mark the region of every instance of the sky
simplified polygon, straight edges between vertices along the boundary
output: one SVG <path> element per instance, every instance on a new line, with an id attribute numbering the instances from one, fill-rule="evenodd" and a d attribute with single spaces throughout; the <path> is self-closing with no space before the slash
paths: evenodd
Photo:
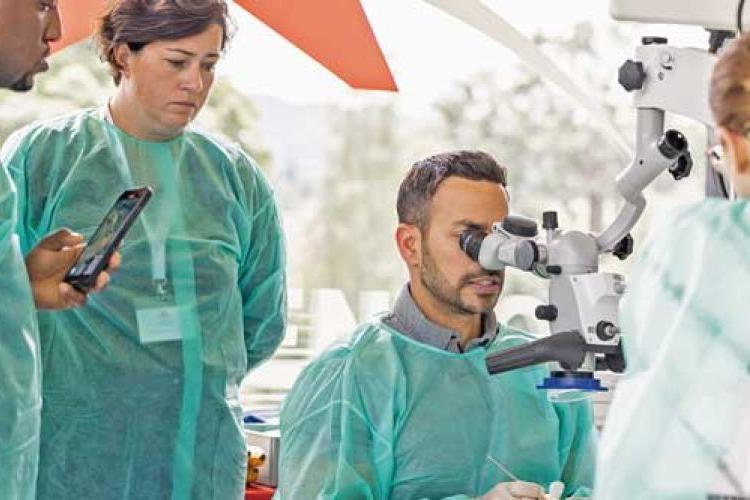
<path id="1" fill-rule="evenodd" d="M 421 0 L 362 0 L 363 6 L 403 96 L 418 102 L 428 102 L 445 93 L 457 82 L 483 70 L 501 70 L 515 67 L 519 59 L 499 44 Z M 230 78 L 240 89 L 249 94 L 274 96 L 290 101 L 307 103 L 344 101 L 354 94 L 348 87 L 316 62 L 248 13 L 234 6 L 233 13 L 238 29 L 229 52 L 218 72 Z M 540 30 L 551 33 L 563 33 L 570 30 L 575 23 L 585 21 L 601 26 L 616 23 L 609 17 L 607 0 L 484 0 L 488 6 L 523 33 L 529 35 Z M 651 25 L 636 25 L 632 47 L 616 47 L 606 54 L 607 62 L 615 68 L 631 53 L 640 35 L 655 34 L 669 36 L 670 42 L 680 45 L 703 46 L 707 37 L 701 28 Z"/>

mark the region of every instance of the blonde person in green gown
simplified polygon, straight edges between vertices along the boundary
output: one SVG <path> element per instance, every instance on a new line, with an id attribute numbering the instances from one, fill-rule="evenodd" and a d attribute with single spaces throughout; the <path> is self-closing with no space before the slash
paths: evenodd
<path id="1" fill-rule="evenodd" d="M 731 182 L 737 199 L 709 199 L 681 208 L 657 225 L 631 272 L 629 289 L 622 305 L 622 322 L 628 369 L 615 394 L 601 440 L 595 497 L 606 500 L 642 498 L 692 500 L 719 498 L 748 498 L 750 491 L 750 257 L 750 121 L 750 36 L 743 35 L 723 50 L 714 69 L 710 89 L 710 103 L 715 118 L 720 145 L 712 154 L 714 166 Z"/>

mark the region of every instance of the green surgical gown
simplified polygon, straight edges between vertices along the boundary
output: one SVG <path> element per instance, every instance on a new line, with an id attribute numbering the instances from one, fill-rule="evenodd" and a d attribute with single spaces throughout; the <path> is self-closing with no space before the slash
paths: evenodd
<path id="1" fill-rule="evenodd" d="M 693 500 L 712 498 L 748 498 L 750 490 L 750 204 L 746 201 L 709 200 L 680 210 L 656 227 L 631 272 L 628 291 L 622 303 L 622 322 L 628 369 L 618 386 L 608 414 L 601 442 L 595 498 L 607 500 L 643 498 Z"/>
<path id="2" fill-rule="evenodd" d="M 31 500 L 35 498 L 35 481 L 37 472 L 41 400 L 41 380 L 40 375 L 41 361 L 35 309 L 26 271 L 15 230 L 16 214 L 16 193 L 6 170 L 0 167 L 0 275 L 2 279 L 0 292 L 0 500 Z"/>
<path id="3" fill-rule="evenodd" d="M 66 226 L 89 237 L 115 199 L 125 189 L 144 184 L 153 186 L 154 196 L 121 244 L 122 265 L 105 291 L 90 297 L 86 308 L 39 315 L 43 373 L 43 401 L 38 489 L 39 499 L 152 499 L 185 498 L 226 500 L 243 496 L 246 454 L 242 430 L 238 387 L 248 371 L 273 354 L 284 332 L 285 285 L 283 237 L 271 189 L 255 163 L 238 148 L 191 129 L 167 142 L 144 142 L 124 133 L 105 118 L 104 110 L 86 110 L 24 128 L 16 134 L 1 155 L 18 187 L 20 244 L 25 253 L 50 229 Z"/>
<path id="4" fill-rule="evenodd" d="M 530 335 L 504 327 L 489 348 L 479 347 L 458 355 L 410 339 L 377 320 L 360 326 L 349 343 L 331 348 L 304 370 L 284 402 L 281 415 L 281 445 L 278 498 L 375 499 L 464 498 L 482 495 L 498 483 L 513 480 L 501 469 L 505 468 L 520 479 L 546 486 L 553 481 L 564 480 L 567 493 L 586 494 L 593 483 L 596 438 L 589 401 L 561 404 L 550 403 L 545 392 L 534 388 L 548 372 L 542 365 L 493 376 L 488 375 L 484 359 L 489 353 L 531 341 Z"/>

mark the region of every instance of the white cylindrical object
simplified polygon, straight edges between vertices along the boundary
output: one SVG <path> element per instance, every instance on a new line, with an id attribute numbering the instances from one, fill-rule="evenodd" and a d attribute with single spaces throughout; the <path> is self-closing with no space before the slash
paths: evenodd
<path id="1" fill-rule="evenodd" d="M 610 14 L 615 20 L 626 21 L 634 21 L 644 23 L 689 25 L 701 26 L 707 29 L 735 30 L 737 26 L 737 0 L 713 0 L 709 2 L 702 0 L 663 0 L 655 2 L 651 0 L 610 0 Z M 744 9 L 742 14 L 743 26 L 750 24 L 750 9 Z"/>
<path id="2" fill-rule="evenodd" d="M 565 484 L 559 481 L 556 481 L 549 484 L 549 493 L 547 496 L 548 500 L 560 500 L 564 494 L 564 490 Z"/>

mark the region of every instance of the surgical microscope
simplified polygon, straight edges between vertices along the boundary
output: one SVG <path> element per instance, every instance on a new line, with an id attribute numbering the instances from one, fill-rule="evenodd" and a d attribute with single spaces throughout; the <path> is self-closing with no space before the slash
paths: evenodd
<path id="1" fill-rule="evenodd" d="M 627 285 L 622 275 L 600 271 L 600 260 L 608 253 L 625 260 L 633 251 L 631 232 L 647 205 L 643 190 L 665 170 L 677 181 L 691 173 L 692 160 L 686 137 L 676 129 L 665 130 L 665 116 L 668 111 L 702 122 L 712 137 L 713 121 L 708 104 L 709 80 L 717 52 L 725 41 L 741 29 L 744 21 L 750 22 L 750 15 L 744 12 L 744 1 L 724 0 L 711 2 L 676 0 L 611 0 L 610 11 L 614 19 L 651 23 L 690 24 L 705 27 L 709 33 L 709 50 L 673 47 L 662 37 L 645 37 L 635 51 L 635 57 L 620 66 L 618 80 L 625 90 L 632 93 L 636 114 L 635 149 L 631 163 L 616 177 L 616 188 L 623 201 L 619 214 L 604 231 L 598 234 L 560 229 L 556 212 L 544 212 L 542 216 L 543 235 L 538 234 L 537 222 L 514 214 L 494 224 L 490 233 L 469 229 L 461 235 L 459 243 L 465 253 L 487 270 L 500 270 L 508 266 L 528 272 L 548 281 L 548 302 L 536 308 L 535 317 L 549 322 L 551 335 L 529 343 L 488 356 L 486 362 L 489 373 L 496 374 L 541 363 L 553 363 L 550 375 L 538 385 L 538 389 L 606 391 L 594 372 L 607 370 L 618 373 L 626 369 L 617 308 Z M 706 192 L 708 196 L 727 196 L 727 189 L 720 175 L 707 171 Z"/>

